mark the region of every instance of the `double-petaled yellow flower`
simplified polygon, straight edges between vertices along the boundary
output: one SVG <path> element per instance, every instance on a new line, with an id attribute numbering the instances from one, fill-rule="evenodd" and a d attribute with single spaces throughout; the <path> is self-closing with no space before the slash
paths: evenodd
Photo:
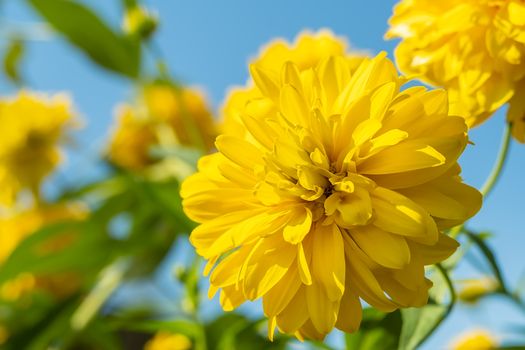
<path id="1" fill-rule="evenodd" d="M 395 52 L 396 60 L 402 72 L 416 75 L 428 83 L 446 88 L 449 92 L 451 113 L 465 116 L 469 126 L 476 126 L 490 116 L 505 103 L 509 102 L 508 120 L 513 123 L 513 136 L 521 142 L 525 142 L 525 3 L 520 0 L 467 0 L 463 1 L 447 0 L 438 1 L 428 0 L 402 0 L 395 8 L 386 37 L 391 38 L 398 37 L 402 39 Z"/>
<path id="2" fill-rule="evenodd" d="M 290 61 L 294 63 L 300 71 L 308 70 L 317 66 L 319 62 L 331 56 L 342 56 L 347 61 L 349 70 L 353 73 L 366 56 L 355 52 L 350 52 L 346 40 L 336 36 L 330 31 L 325 29 L 314 33 L 307 31 L 300 33 L 296 38 L 293 44 L 291 44 L 282 39 L 278 39 L 271 42 L 262 49 L 260 55 L 252 61 L 262 69 L 273 69 L 276 67 L 281 67 L 285 62 Z M 244 133 L 244 129 L 240 115 L 248 101 L 262 97 L 258 89 L 254 86 L 251 80 L 245 87 L 238 87 L 231 90 L 223 106 L 223 118 L 222 131 L 227 134 L 238 135 Z"/>
<path id="3" fill-rule="evenodd" d="M 498 342 L 493 335 L 488 332 L 484 330 L 472 330 L 462 335 L 452 343 L 451 350 L 492 350 L 498 348 Z"/>
<path id="4" fill-rule="evenodd" d="M 124 105 L 119 107 L 116 119 L 116 126 L 109 147 L 109 156 L 112 162 L 123 168 L 131 170 L 140 170 L 153 163 L 154 159 L 151 157 L 149 148 L 153 145 L 158 144 L 158 138 L 151 120 L 136 112 L 130 105 Z"/>
<path id="5" fill-rule="evenodd" d="M 202 158 L 199 163 L 199 171 L 184 182 L 181 190 L 184 210 L 190 218 L 200 224 L 189 237 L 199 254 L 209 261 L 204 273 L 210 274 L 210 297 L 220 289 L 220 302 L 225 310 L 232 310 L 247 300 L 262 299 L 265 314 L 269 319 L 270 338 L 275 328 L 298 337 L 321 339 L 335 327 L 347 332 L 355 331 L 359 327 L 362 309 L 360 299 L 385 312 L 401 308 L 426 304 L 431 283 L 424 275 L 424 266 L 441 261 L 455 252 L 458 243 L 440 231 L 462 222 L 477 212 L 482 201 L 478 191 L 462 183 L 457 160 L 467 144 L 466 126 L 463 118 L 448 114 L 447 94 L 441 90 L 430 91 L 419 86 L 400 91 L 403 80 L 383 53 L 372 59 L 365 59 L 356 71 L 352 70 L 345 56 L 335 55 L 327 57 L 311 68 L 302 70 L 292 61 L 273 67 L 250 66 L 258 97 L 247 100 L 240 114 L 243 131 L 236 135 L 220 135 L 215 142 L 219 152 Z"/>
<path id="6" fill-rule="evenodd" d="M 460 288 L 457 294 L 458 300 L 459 300 L 467 304 L 475 304 L 482 298 L 489 295 L 496 293 L 501 287 L 497 280 L 492 277 L 484 277 L 477 279 L 465 280 L 460 282 Z"/>
<path id="7" fill-rule="evenodd" d="M 185 335 L 172 333 L 162 331 L 157 333 L 156 333 L 154 337 L 145 344 L 144 350 L 188 350 L 192 349 L 192 343 L 190 339 Z"/>
<path id="8" fill-rule="evenodd" d="M 33 94 L 24 91 L 11 99 L 0 99 L 0 204 L 11 205 L 21 190 L 27 189 L 37 191 L 44 178 L 59 164 L 61 157 L 59 145 L 66 137 L 68 131 L 74 124 L 74 118 L 69 100 L 64 95 L 57 95 L 50 97 Z"/>
<path id="9" fill-rule="evenodd" d="M 216 132 L 215 122 L 203 96 L 198 91 L 191 89 L 179 89 L 171 85 L 158 83 L 146 86 L 142 92 L 140 102 L 134 106 L 124 106 L 120 108 L 117 116 L 116 127 L 109 145 L 109 157 L 113 163 L 130 170 L 140 170 L 156 161 L 150 154 L 151 147 L 163 144 L 176 144 L 208 151 L 212 148 Z"/>

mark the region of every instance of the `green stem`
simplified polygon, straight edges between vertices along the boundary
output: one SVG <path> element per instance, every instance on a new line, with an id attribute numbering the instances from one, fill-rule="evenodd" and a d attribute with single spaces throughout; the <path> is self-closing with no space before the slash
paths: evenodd
<path id="1" fill-rule="evenodd" d="M 512 124 L 506 122 L 503 134 L 500 149 L 497 156 L 496 160 L 490 173 L 488 177 L 485 181 L 480 190 L 482 195 L 485 200 L 492 191 L 498 180 L 501 174 L 505 164 L 510 147 Z M 450 229 L 449 234 L 451 237 L 455 238 L 463 231 L 464 223 Z"/>
<path id="2" fill-rule="evenodd" d="M 457 296 L 452 282 L 450 278 L 446 269 L 439 263 L 434 265 L 443 277 L 446 283 L 449 290 L 450 295 L 450 299 L 449 303 L 445 312 L 437 322 L 433 326 L 428 332 L 424 338 L 419 342 L 419 345 L 423 344 L 427 340 L 429 336 L 433 334 L 434 332 L 448 316 L 452 310 L 456 302 Z"/>
<path id="3" fill-rule="evenodd" d="M 468 237 L 473 243 L 475 243 L 486 258 L 494 275 L 501 287 L 502 291 L 507 291 L 507 287 L 500 269 L 496 261 L 496 259 L 493 253 L 483 240 L 478 234 L 466 228 L 461 229 Z"/>
<path id="4" fill-rule="evenodd" d="M 482 193 L 484 198 L 487 198 L 497 182 L 502 172 L 508 154 L 511 138 L 511 123 L 506 123 L 499 152 L 495 162 L 492 170 L 489 176 L 481 188 L 480 192 Z"/>
<path id="5" fill-rule="evenodd" d="M 99 280 L 91 292 L 87 296 L 74 313 L 71 318 L 71 326 L 73 330 L 78 332 L 84 329 L 96 315 L 100 309 L 121 283 L 128 269 L 130 262 L 128 259 L 124 258 L 116 261 L 101 271 Z"/>
<path id="6" fill-rule="evenodd" d="M 444 320 L 448 315 L 451 311 L 456 301 L 457 297 L 452 281 L 449 276 L 447 271 L 446 270 L 440 263 L 435 264 L 435 265 L 437 269 L 441 274 L 445 280 L 446 283 L 449 290 L 450 296 L 450 301 L 446 312 L 444 315 L 442 320 Z"/>
<path id="7" fill-rule="evenodd" d="M 508 293 L 508 290 L 506 296 L 516 305 L 518 306 L 521 311 L 525 313 L 525 304 L 521 298 L 515 293 Z"/>

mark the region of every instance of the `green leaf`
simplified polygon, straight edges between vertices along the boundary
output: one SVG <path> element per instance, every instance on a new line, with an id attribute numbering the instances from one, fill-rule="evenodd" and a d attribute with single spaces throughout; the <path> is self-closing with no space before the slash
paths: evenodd
<path id="1" fill-rule="evenodd" d="M 398 348 L 399 336 L 402 324 L 401 315 L 399 311 L 387 314 L 372 308 L 368 308 L 363 311 L 363 317 L 360 328 L 356 333 L 348 333 L 345 337 L 347 349 L 374 350 L 374 349 L 395 350 Z"/>
<path id="2" fill-rule="evenodd" d="M 3 61 L 4 70 L 6 75 L 10 80 L 16 84 L 21 84 L 22 80 L 19 70 L 19 65 L 24 54 L 25 50 L 23 40 L 15 39 L 10 42 L 5 54 Z"/>
<path id="3" fill-rule="evenodd" d="M 446 269 L 441 264 L 435 264 L 435 272 L 440 273 L 434 275 L 433 281 L 434 285 L 429 292 L 430 296 L 430 300 L 426 306 L 418 308 L 408 308 L 401 311 L 403 323 L 400 336 L 399 345 L 399 350 L 411 350 L 415 349 L 427 339 L 432 333 L 446 318 L 450 313 L 456 301 L 456 294 L 450 278 Z M 448 289 L 450 302 L 446 303 L 446 290 Z"/>
<path id="4" fill-rule="evenodd" d="M 480 250 L 487 260 L 493 272 L 495 277 L 499 281 L 502 291 L 507 291 L 507 287 L 500 269 L 494 254 L 491 249 L 486 243 L 484 238 L 490 236 L 487 236 L 487 233 L 476 233 L 465 228 L 463 228 L 463 231 L 468 237 Z"/>
<path id="5" fill-rule="evenodd" d="M 441 322 L 447 311 L 447 306 L 434 304 L 429 304 L 421 308 L 413 308 L 403 309 L 401 312 L 403 320 L 403 325 L 400 338 L 399 349 L 408 350 L 416 349 L 427 337 L 435 328 L 435 326 Z"/>
<path id="6" fill-rule="evenodd" d="M 28 0 L 35 10 L 50 23 L 53 28 L 65 36 L 68 41 L 88 55 L 91 60 L 103 67 L 131 78 L 137 78 L 140 67 L 140 42 L 131 38 L 115 32 L 108 26 L 90 9 L 78 3 L 71 0 Z"/>
<path id="7" fill-rule="evenodd" d="M 65 221 L 44 227 L 29 236 L 21 242 L 2 265 L 0 269 L 0 284 L 25 272 L 40 274 L 74 271 L 80 273 L 95 272 L 106 263 L 111 253 L 110 239 L 93 229 L 87 222 Z M 74 239 L 68 246 L 57 250 L 53 247 L 57 242 Z"/>
<path id="8" fill-rule="evenodd" d="M 151 320 L 139 321 L 135 320 L 127 326 L 122 327 L 131 330 L 145 332 L 150 333 L 154 333 L 160 331 L 164 331 L 174 333 L 178 333 L 183 334 L 191 338 L 194 338 L 199 335 L 200 332 L 199 325 L 190 320 L 183 319 L 173 320 L 168 321 L 160 320 Z"/>
<path id="9" fill-rule="evenodd" d="M 266 330 L 261 334 L 259 327 L 264 323 L 259 320 L 253 321 L 239 314 L 229 313 L 219 317 L 212 322 L 206 325 L 206 342 L 209 350 L 241 350 L 245 349 L 256 350 L 280 350 L 284 349 L 289 338 L 277 336 L 272 343 L 268 340 L 266 334 Z"/>

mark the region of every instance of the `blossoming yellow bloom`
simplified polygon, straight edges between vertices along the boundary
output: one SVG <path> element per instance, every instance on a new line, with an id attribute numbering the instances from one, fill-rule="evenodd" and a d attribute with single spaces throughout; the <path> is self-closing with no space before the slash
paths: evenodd
<path id="1" fill-rule="evenodd" d="M 209 261 L 204 273 L 210 273 L 210 296 L 220 289 L 220 301 L 224 310 L 232 310 L 245 301 L 262 298 L 264 313 L 268 316 L 270 338 L 275 328 L 300 337 L 321 339 L 335 327 L 347 332 L 355 331 L 359 326 L 362 311 L 360 298 L 380 310 L 388 312 L 400 307 L 421 306 L 426 303 L 431 282 L 424 277 L 424 266 L 441 261 L 451 255 L 457 247 L 457 242 L 439 231 L 462 222 L 477 212 L 482 201 L 479 192 L 461 182 L 457 160 L 467 143 L 466 126 L 463 118 L 449 115 L 446 92 L 439 90 L 429 91 L 419 86 L 400 91 L 403 80 L 383 53 L 372 59 L 366 59 L 353 74 L 343 56 L 329 56 L 313 68 L 302 71 L 292 61 L 268 70 L 252 64 L 251 74 L 261 97 L 248 101 L 241 116 L 246 136 L 220 135 L 215 142 L 219 152 L 202 158 L 199 163 L 199 171 L 183 183 L 181 191 L 185 213 L 199 224 L 189 238 L 199 254 Z"/>
<path id="2" fill-rule="evenodd" d="M 423 0 L 402 0 L 395 8 L 386 37 L 390 38 L 399 37 L 403 39 L 396 49 L 396 60 L 402 72 L 418 75 L 428 83 L 447 88 L 450 97 L 451 113 L 465 116 L 469 126 L 476 126 L 486 119 L 505 103 L 509 102 L 508 120 L 513 123 L 513 136 L 521 142 L 525 142 L 525 5 L 522 0 L 468 0 L 464 1 L 446 0 L 441 1 Z"/>
<path id="3" fill-rule="evenodd" d="M 465 303 L 470 304 L 474 304 L 481 298 L 497 291 L 500 285 L 494 278 L 488 277 L 483 278 L 462 281 L 460 290 L 458 292 L 458 299 Z"/>
<path id="4" fill-rule="evenodd" d="M 154 84 L 147 86 L 144 90 L 144 100 L 147 108 L 152 117 L 156 120 L 168 123 L 173 129 L 179 143 L 186 146 L 197 146 L 209 151 L 212 147 L 216 134 L 214 119 L 203 95 L 198 90 L 187 88 L 178 89 L 166 84 Z"/>
<path id="5" fill-rule="evenodd" d="M 263 48 L 259 56 L 252 62 L 264 70 L 271 69 L 282 66 L 285 62 L 290 61 L 297 65 L 299 71 L 307 70 L 315 67 L 321 61 L 331 56 L 343 56 L 346 61 L 350 71 L 354 72 L 362 61 L 367 56 L 354 52 L 349 52 L 347 43 L 345 39 L 336 36 L 330 31 L 325 29 L 314 33 L 307 31 L 300 33 L 293 44 L 291 44 L 282 39 L 278 39 L 271 42 Z M 253 82 L 250 81 L 246 87 L 234 88 L 226 99 L 223 108 L 223 119 L 222 131 L 227 134 L 239 135 L 244 129 L 240 116 L 246 104 L 249 100 L 261 97 L 259 90 L 253 86 Z"/>
<path id="6" fill-rule="evenodd" d="M 490 333 L 486 331 L 482 330 L 473 330 L 463 335 L 455 341 L 451 347 L 454 350 L 490 350 L 498 348 L 498 343 Z"/>
<path id="7" fill-rule="evenodd" d="M 42 181 L 59 163 L 61 159 L 59 144 L 65 137 L 69 128 L 74 125 L 74 118 L 69 100 L 64 95 L 56 95 L 49 97 L 33 94 L 23 91 L 12 99 L 0 99 L 0 159 L 0 203 L 11 205 L 19 192 L 24 189 L 36 190 Z"/>
<path id="8" fill-rule="evenodd" d="M 157 27 L 158 23 L 158 18 L 157 14 L 153 13 L 144 7 L 136 5 L 137 6 L 133 6 L 126 10 L 123 21 L 122 25 L 124 32 L 130 35 L 134 36 L 138 36 L 142 38 L 146 39 L 150 38 L 155 31 Z"/>
<path id="9" fill-rule="evenodd" d="M 0 286 L 0 299 L 10 301 L 18 300 L 22 295 L 34 289 L 36 284 L 35 278 L 32 274 L 24 273 L 13 279 L 6 282 Z"/>
<path id="10" fill-rule="evenodd" d="M 135 106 L 122 106 L 118 111 L 115 130 L 110 141 L 109 152 L 109 157 L 113 163 L 130 170 L 140 170 L 154 163 L 155 159 L 150 156 L 150 148 L 157 145 L 171 143 L 194 147 L 207 151 L 211 150 L 216 133 L 214 120 L 204 98 L 198 91 L 190 89 L 179 90 L 167 84 L 153 84 L 145 87 L 142 94 L 142 101 Z"/>
<path id="11" fill-rule="evenodd" d="M 192 348 L 192 343 L 190 339 L 184 335 L 180 334 L 176 334 L 165 332 L 158 332 L 151 340 L 147 342 L 144 348 L 146 350 L 188 350 Z"/>
<path id="12" fill-rule="evenodd" d="M 136 113 L 131 106 L 124 105 L 120 107 L 117 115 L 116 128 L 110 142 L 109 151 L 109 157 L 112 162 L 123 168 L 133 170 L 139 170 L 154 162 L 154 159 L 150 156 L 149 149 L 152 145 L 158 144 L 158 138 L 151 120 Z"/>

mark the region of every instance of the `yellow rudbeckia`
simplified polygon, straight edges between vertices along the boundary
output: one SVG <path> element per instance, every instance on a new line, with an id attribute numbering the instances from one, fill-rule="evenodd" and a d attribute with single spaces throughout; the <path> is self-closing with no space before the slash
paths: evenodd
<path id="1" fill-rule="evenodd" d="M 110 142 L 108 154 L 111 161 L 115 164 L 123 168 L 131 170 L 140 170 L 153 163 L 154 159 L 150 156 L 149 149 L 152 145 L 158 144 L 158 138 L 151 120 L 143 117 L 139 114 L 129 105 L 119 106 L 116 122 L 115 130 Z"/>
<path id="2" fill-rule="evenodd" d="M 144 350 L 190 350 L 192 347 L 192 343 L 190 339 L 184 335 L 180 334 L 176 334 L 167 332 L 161 332 L 156 333 L 154 337 L 145 344 Z"/>
<path id="3" fill-rule="evenodd" d="M 460 282 L 460 288 L 457 294 L 458 300 L 468 304 L 473 304 L 477 303 L 480 299 L 486 296 L 494 293 L 498 291 L 501 287 L 497 280 L 492 277 L 485 277 L 477 279 L 465 280 Z"/>
<path id="4" fill-rule="evenodd" d="M 424 266 L 441 261 L 451 255 L 457 247 L 457 242 L 439 231 L 462 222 L 476 213 L 480 207 L 481 197 L 477 190 L 462 183 L 457 160 L 467 143 L 466 126 L 463 118 L 449 115 L 446 92 L 439 90 L 429 91 L 419 86 L 400 91 L 403 81 L 390 60 L 381 54 L 372 59 L 365 59 L 355 72 L 351 71 L 344 56 L 329 56 L 314 67 L 302 71 L 292 62 L 266 69 L 256 64 L 250 67 L 259 97 L 248 101 L 240 115 L 245 131 L 242 136 L 220 135 L 215 142 L 219 152 L 202 158 L 199 163 L 199 171 L 183 183 L 181 191 L 185 213 L 200 225 L 191 233 L 190 240 L 199 254 L 209 261 L 204 273 L 210 273 L 210 296 L 220 289 L 220 301 L 224 310 L 232 310 L 245 301 L 262 298 L 264 313 L 269 319 L 269 334 L 272 338 L 275 327 L 299 337 L 321 339 L 335 327 L 349 333 L 359 328 L 362 309 L 360 299 L 383 311 L 426 304 L 431 283 L 424 275 Z"/>
<path id="5" fill-rule="evenodd" d="M 291 44 L 282 39 L 278 39 L 271 42 L 262 49 L 259 55 L 253 62 L 262 69 L 274 69 L 274 67 L 281 67 L 285 62 L 290 61 L 297 65 L 298 69 L 302 71 L 313 68 L 321 61 L 331 56 L 342 56 L 344 57 L 351 72 L 354 72 L 362 61 L 367 56 L 354 52 L 349 52 L 347 43 L 345 39 L 334 35 L 331 31 L 324 29 L 314 33 L 305 30 L 297 36 L 293 44 Z M 245 87 L 238 87 L 231 90 L 226 99 L 223 108 L 223 117 L 222 132 L 227 134 L 238 135 L 244 130 L 240 115 L 249 100 L 262 97 L 258 89 L 254 86 L 251 80 Z"/>
<path id="6" fill-rule="evenodd" d="M 57 95 L 50 97 L 38 95 L 23 91 L 11 99 L 0 99 L 0 161 L 0 203 L 11 205 L 20 191 L 26 189 L 37 191 L 42 181 L 59 163 L 61 159 L 59 144 L 65 139 L 68 129 L 74 125 L 74 118 L 69 100 L 64 95 Z"/>
<path id="7" fill-rule="evenodd" d="M 133 106 L 126 105 L 119 108 L 117 116 L 115 129 L 110 142 L 108 154 L 111 161 L 118 166 L 131 170 L 140 170 L 154 163 L 155 159 L 150 154 L 151 146 L 174 144 L 193 147 L 206 151 L 211 151 L 216 134 L 216 126 L 211 113 L 202 94 L 195 90 L 186 88 L 180 90 L 171 85 L 158 83 L 148 85 L 142 90 L 140 102 Z"/>
<path id="8" fill-rule="evenodd" d="M 425 0 L 402 0 L 395 8 L 386 37 L 391 38 L 398 37 L 402 39 L 395 52 L 396 61 L 402 72 L 413 74 L 434 85 L 444 87 L 449 91 L 451 113 L 465 116 L 469 126 L 475 126 L 481 123 L 507 102 L 510 106 L 507 116 L 508 120 L 513 123 L 513 136 L 521 142 L 525 142 L 525 2 L 518 0 L 468 0 L 464 1 L 446 0 L 439 1 Z"/>
<path id="9" fill-rule="evenodd" d="M 490 350 L 498 348 L 498 343 L 496 339 L 488 332 L 484 330 L 474 330 L 462 335 L 456 340 L 454 342 L 451 347 L 452 350 Z"/>

